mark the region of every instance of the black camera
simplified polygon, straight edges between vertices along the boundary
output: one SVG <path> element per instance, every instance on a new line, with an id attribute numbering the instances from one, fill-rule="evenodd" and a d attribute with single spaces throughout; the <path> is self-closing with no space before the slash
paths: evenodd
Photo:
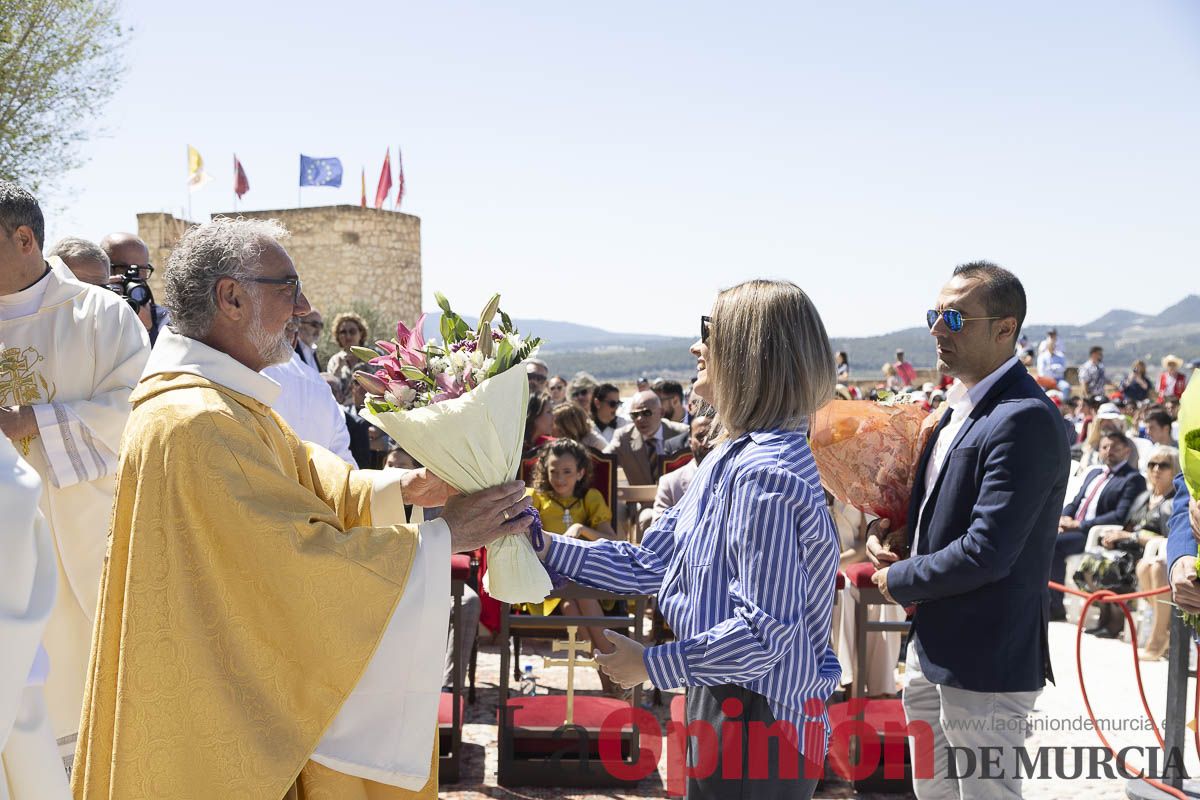
<path id="1" fill-rule="evenodd" d="M 142 308 L 153 303 L 153 296 L 151 290 L 146 281 L 142 276 L 145 268 L 138 265 L 128 265 L 123 274 L 114 274 L 106 286 L 110 290 L 124 297 L 136 314 Z"/>

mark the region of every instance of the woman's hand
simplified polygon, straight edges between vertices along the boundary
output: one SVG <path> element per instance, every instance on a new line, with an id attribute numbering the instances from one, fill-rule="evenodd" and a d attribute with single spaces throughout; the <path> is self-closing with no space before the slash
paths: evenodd
<path id="1" fill-rule="evenodd" d="M 1117 543 L 1131 538 L 1132 534 L 1125 531 L 1116 531 L 1108 533 L 1101 537 L 1101 543 L 1106 548 L 1111 548 L 1115 547 Z"/>
<path id="2" fill-rule="evenodd" d="M 632 688 L 650 679 L 643 658 L 645 646 L 611 629 L 606 629 L 603 634 L 615 648 L 613 652 L 608 654 L 594 652 L 593 657 L 607 676 L 624 689 Z"/>

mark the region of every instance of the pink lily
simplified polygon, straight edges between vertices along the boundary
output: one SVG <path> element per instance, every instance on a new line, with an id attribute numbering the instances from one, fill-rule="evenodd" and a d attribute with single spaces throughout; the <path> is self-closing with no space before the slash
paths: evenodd
<path id="1" fill-rule="evenodd" d="M 460 396 L 463 392 L 463 387 L 459 384 L 451 379 L 446 373 L 442 373 L 435 378 L 437 385 L 443 391 L 435 397 L 435 401 L 440 402 L 441 400 L 448 399 Z"/>
<path id="2" fill-rule="evenodd" d="M 397 322 L 397 335 L 396 340 L 399 344 L 396 353 L 405 364 L 421 368 L 425 366 L 426 361 L 424 352 L 425 342 L 423 336 L 423 325 L 427 314 L 422 314 L 417 320 L 414 326 L 411 330 L 401 322 Z"/>

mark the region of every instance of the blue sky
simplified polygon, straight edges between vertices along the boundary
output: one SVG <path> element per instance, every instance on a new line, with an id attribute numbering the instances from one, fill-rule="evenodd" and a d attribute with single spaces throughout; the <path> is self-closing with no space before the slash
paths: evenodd
<path id="1" fill-rule="evenodd" d="M 496 290 L 512 315 L 568 320 L 615 330 L 690 335 L 720 289 L 754 276 L 791 278 L 811 293 L 833 336 L 871 335 L 917 324 L 954 264 L 983 257 L 1011 267 L 1027 284 L 1031 321 L 1085 322 L 1118 305 L 1153 312 L 1196 290 L 1200 232 L 1200 4 L 1192 2 L 787 2 L 527 3 L 298 2 L 287 5 L 217 0 L 201 4 L 124 0 L 129 70 L 94 139 L 83 148 L 89 162 L 46 195 L 49 239 L 134 228 L 136 212 L 185 209 L 186 144 L 197 146 L 215 180 L 192 196 L 193 217 L 232 210 L 232 153 L 239 155 L 252 182 L 243 209 L 294 207 L 299 154 L 341 157 L 347 173 L 341 189 L 305 189 L 304 205 L 357 203 L 362 166 L 372 199 L 385 148 L 402 145 L 409 190 L 402 209 L 422 217 L 425 306 L 439 288 L 464 310 L 476 309 Z"/>

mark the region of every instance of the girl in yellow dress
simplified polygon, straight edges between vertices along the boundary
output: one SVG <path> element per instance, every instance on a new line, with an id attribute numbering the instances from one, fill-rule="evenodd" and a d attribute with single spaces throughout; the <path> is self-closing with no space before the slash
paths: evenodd
<path id="1" fill-rule="evenodd" d="M 547 533 L 590 540 L 615 537 L 610 508 L 599 491 L 591 487 L 591 461 L 584 446 L 572 439 L 557 439 L 541 446 L 529 494 L 532 506 L 540 513 L 543 530 Z M 601 616 L 604 612 L 596 599 L 561 600 L 562 614 L 574 616 Z M 590 639 L 593 648 L 603 653 L 611 652 L 614 646 L 603 636 L 602 629 L 582 628 L 583 633 Z M 532 613 L 551 614 L 560 604 L 559 598 L 549 598 L 541 604 L 528 604 L 527 609 Z"/>

